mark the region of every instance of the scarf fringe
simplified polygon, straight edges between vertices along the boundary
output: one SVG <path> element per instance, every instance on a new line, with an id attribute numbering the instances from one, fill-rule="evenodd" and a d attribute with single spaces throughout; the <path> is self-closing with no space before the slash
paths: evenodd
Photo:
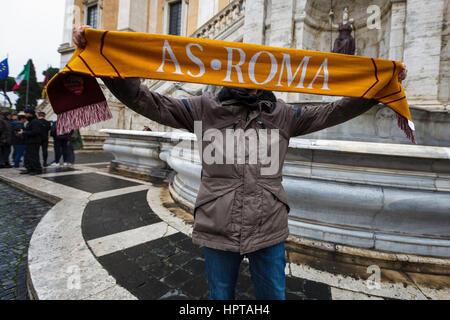
<path id="1" fill-rule="evenodd" d="M 414 144 L 416 144 L 415 135 L 414 137 L 413 127 L 412 129 L 409 123 L 409 120 L 403 116 L 397 113 L 396 112 L 397 118 L 397 122 L 398 126 L 405 134 L 408 139 Z"/>
<path id="2" fill-rule="evenodd" d="M 111 119 L 112 115 L 109 109 L 106 101 L 78 108 L 64 112 L 65 113 L 58 114 L 57 119 L 56 127 L 57 135 L 62 135 L 68 133 L 73 130 L 88 126 L 94 124 Z"/>

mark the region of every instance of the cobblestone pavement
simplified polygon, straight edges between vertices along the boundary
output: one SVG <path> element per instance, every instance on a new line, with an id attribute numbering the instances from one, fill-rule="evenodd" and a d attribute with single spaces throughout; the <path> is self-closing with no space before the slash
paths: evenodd
<path id="1" fill-rule="evenodd" d="M 124 250 L 100 257 L 99 260 L 121 286 L 125 288 L 140 299 L 149 300 L 157 299 L 164 300 L 193 300 L 209 298 L 209 287 L 206 279 L 205 264 L 203 250 L 192 243 L 191 239 L 180 232 L 170 236 L 161 238 Z M 316 282 L 288 276 L 286 280 L 286 300 L 331 300 L 330 286 Z M 242 261 L 236 289 L 236 300 L 250 300 L 254 299 L 253 285 L 249 270 L 249 263 Z"/>
<path id="2" fill-rule="evenodd" d="M 26 283 L 27 255 L 28 245 L 32 234 L 36 226 L 45 213 L 53 206 L 50 203 L 31 196 L 26 193 L 0 182 L 0 300 L 9 300 L 13 299 L 22 300 L 26 299 Z"/>

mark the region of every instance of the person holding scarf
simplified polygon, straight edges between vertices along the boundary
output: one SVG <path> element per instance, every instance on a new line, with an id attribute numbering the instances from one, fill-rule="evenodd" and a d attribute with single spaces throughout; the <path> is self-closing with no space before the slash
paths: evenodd
<path id="1" fill-rule="evenodd" d="M 217 96 L 208 93 L 187 99 L 177 99 L 161 95 L 151 91 L 136 78 L 119 79 L 101 78 L 109 90 L 123 103 L 136 112 L 161 124 L 194 132 L 195 122 L 200 122 L 203 127 L 203 132 L 208 129 L 222 130 L 231 129 L 241 129 L 246 133 L 249 129 L 260 130 L 266 128 L 279 130 L 279 152 L 280 166 L 275 172 L 265 176 L 258 171 L 264 165 L 260 163 L 228 164 L 207 163 L 202 158 L 202 171 L 201 186 L 197 198 L 194 211 L 195 222 L 192 236 L 194 244 L 204 247 L 207 277 L 210 289 L 210 299 L 234 299 L 240 263 L 245 256 L 249 259 L 250 271 L 257 299 L 285 299 L 285 251 L 284 242 L 288 235 L 288 218 L 289 206 L 285 192 L 281 184 L 282 167 L 288 148 L 290 138 L 324 129 L 350 120 L 365 112 L 378 103 L 376 100 L 359 98 L 344 98 L 324 106 L 293 107 L 276 98 L 270 91 L 223 87 Z M 74 31 L 74 43 L 81 48 L 86 47 L 85 26 Z M 406 78 L 406 67 L 398 75 L 400 82 Z"/>

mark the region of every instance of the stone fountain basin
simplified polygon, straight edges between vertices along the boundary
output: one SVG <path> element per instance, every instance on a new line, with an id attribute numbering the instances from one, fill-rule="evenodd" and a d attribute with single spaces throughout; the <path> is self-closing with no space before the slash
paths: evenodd
<path id="1" fill-rule="evenodd" d="M 290 202 L 289 226 L 292 235 L 300 237 L 363 248 L 400 253 L 439 257 L 450 257 L 450 148 L 446 147 L 364 142 L 305 139 L 296 138 L 291 140 L 283 171 L 283 184 Z M 149 132 L 105 129 L 101 131 L 109 135 L 104 144 L 104 150 L 115 154 L 113 165 L 139 174 L 161 176 L 161 172 L 173 171 L 175 175 L 170 187 L 172 197 L 185 207 L 192 208 L 200 185 L 201 166 L 194 135 L 186 132 Z"/>

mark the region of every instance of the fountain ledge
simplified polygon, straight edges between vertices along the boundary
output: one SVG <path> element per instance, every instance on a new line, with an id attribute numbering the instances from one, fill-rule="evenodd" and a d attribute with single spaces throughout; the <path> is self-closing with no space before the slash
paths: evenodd
<path id="1" fill-rule="evenodd" d="M 367 249 L 404 254 L 411 254 L 429 257 L 450 257 L 450 172 L 450 148 L 444 147 L 345 141 L 302 139 L 296 138 L 291 140 L 283 172 L 283 184 L 290 202 L 289 226 L 292 236 Z M 196 135 L 184 132 L 148 132 L 106 129 L 101 132 L 109 134 L 103 149 L 114 154 L 113 168 L 149 175 L 174 174 L 173 181 L 170 186 L 171 195 L 185 208 L 192 209 L 200 184 L 201 165 L 196 145 Z"/>

